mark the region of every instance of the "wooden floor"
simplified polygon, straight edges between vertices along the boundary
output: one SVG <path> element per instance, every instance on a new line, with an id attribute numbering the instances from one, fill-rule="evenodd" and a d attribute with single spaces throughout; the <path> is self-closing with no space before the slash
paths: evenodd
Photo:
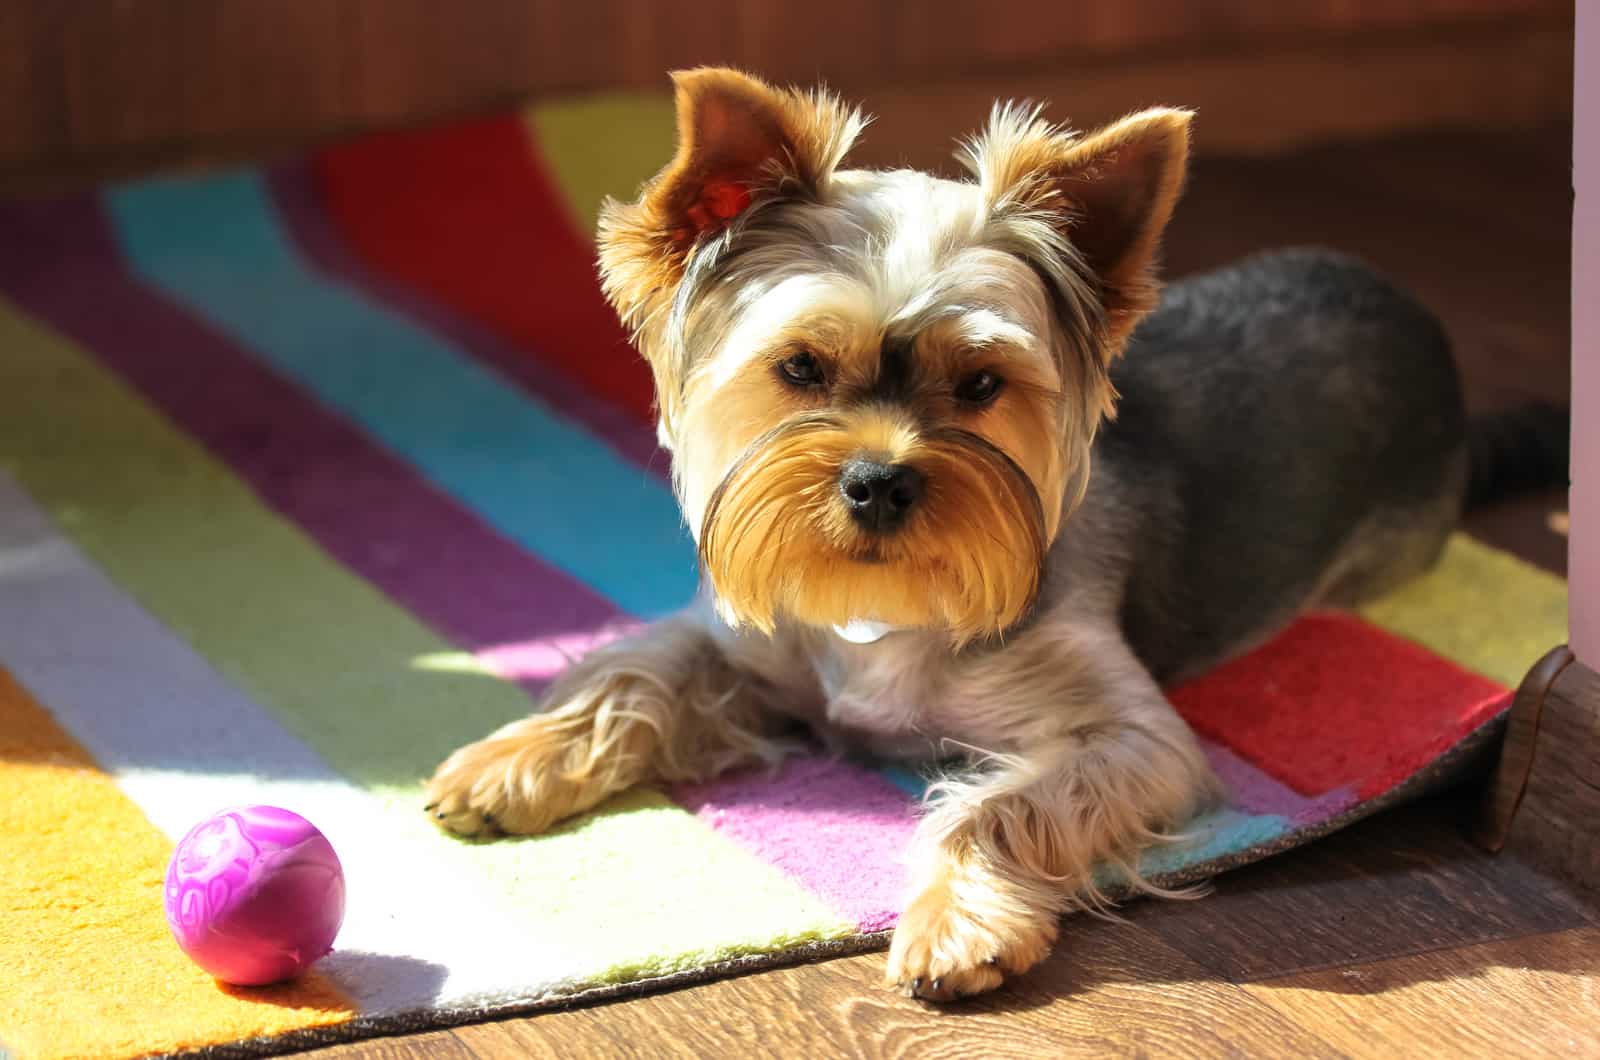
<path id="1" fill-rule="evenodd" d="M 1027 1056 L 1078 1054 L 1324 1056 L 1600 1056 L 1600 907 L 1514 859 L 1488 857 L 1463 837 L 1475 792 L 1466 789 L 1382 815 L 1319 843 L 1217 879 L 1214 895 L 1192 903 L 1135 903 L 1120 924 L 1076 917 L 1048 962 L 996 994 L 948 1008 L 929 1008 L 882 990 L 882 953 L 790 968 L 634 1000 L 327 1050 L 328 1059 L 426 1056 Z M 1536 397 L 1565 400 L 1568 389 L 1569 134 L 1554 130 L 1536 135 L 1437 136 L 1251 161 L 1199 160 L 1167 245 L 1170 274 L 1193 272 L 1258 248 L 1311 241 L 1361 253 L 1417 292 L 1444 317 L 1458 348 L 1472 406 L 1486 409 Z M 1564 570 L 1564 540 L 1550 524 L 1565 502 L 1555 494 L 1475 515 L 1472 530 L 1553 570 Z"/>

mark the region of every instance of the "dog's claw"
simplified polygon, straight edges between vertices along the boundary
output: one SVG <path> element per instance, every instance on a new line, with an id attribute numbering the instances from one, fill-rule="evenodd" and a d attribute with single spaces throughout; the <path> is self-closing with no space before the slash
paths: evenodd
<path id="1" fill-rule="evenodd" d="M 437 801 L 425 805 L 424 812 L 431 812 L 435 810 L 438 805 Z"/>
<path id="2" fill-rule="evenodd" d="M 935 978 L 931 984 L 931 988 L 935 994 L 942 991 L 943 982 L 943 978 Z"/>

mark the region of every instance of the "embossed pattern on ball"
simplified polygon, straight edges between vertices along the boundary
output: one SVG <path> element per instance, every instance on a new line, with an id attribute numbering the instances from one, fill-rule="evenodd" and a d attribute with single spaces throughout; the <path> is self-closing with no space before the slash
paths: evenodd
<path id="1" fill-rule="evenodd" d="M 330 843 L 314 825 L 296 813 L 277 807 L 258 805 L 224 810 L 200 822 L 180 841 L 169 864 L 164 891 L 165 915 L 176 941 L 188 956 L 214 977 L 235 985 L 261 985 L 295 977 L 330 950 L 342 923 L 345 898 L 343 869 Z"/>

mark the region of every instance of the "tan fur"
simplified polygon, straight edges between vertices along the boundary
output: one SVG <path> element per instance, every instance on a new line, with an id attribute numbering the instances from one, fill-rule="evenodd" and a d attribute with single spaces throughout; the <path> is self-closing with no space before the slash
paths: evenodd
<path id="1" fill-rule="evenodd" d="M 1060 215 L 1070 240 L 1100 281 L 1107 314 L 1106 341 L 1101 351 L 1107 360 L 1119 353 L 1136 323 L 1154 306 L 1159 290 L 1154 268 L 1156 247 L 1181 193 L 1186 168 L 1192 112 L 1179 109 L 1154 108 L 1126 117 L 1086 137 L 1040 119 L 1037 107 L 996 106 L 987 129 L 966 146 L 961 156 L 998 210 L 1028 210 Z"/>
<path id="2" fill-rule="evenodd" d="M 645 636 L 600 648 L 574 664 L 546 691 L 544 709 L 457 751 L 440 766 L 427 788 L 428 808 L 442 825 L 463 836 L 490 833 L 535 834 L 568 817 L 592 808 L 607 797 L 643 782 L 700 780 L 741 765 L 778 762 L 791 747 L 776 735 L 779 726 L 758 688 L 731 667 L 701 626 L 688 621 L 659 622 Z"/>
<path id="3" fill-rule="evenodd" d="M 1027 687 L 1027 695 L 1007 697 L 1013 718 L 988 718 L 984 727 L 1012 730 L 1014 751 L 988 755 L 988 769 L 935 784 L 915 844 L 917 875 L 909 908 L 920 920 L 902 920 L 892 945 L 887 974 L 891 986 L 940 1000 L 992 986 L 996 968 L 1019 972 L 1043 957 L 1053 939 L 1059 913 L 1075 909 L 1104 910 L 1110 900 L 1092 877 L 1097 865 L 1114 865 L 1133 888 L 1173 897 L 1143 881 L 1137 866 L 1139 852 L 1162 841 L 1216 794 L 1215 781 L 1193 736 L 1119 638 L 1092 628 L 1040 632 L 1014 648 L 1021 658 L 957 676 L 959 698 L 983 697 L 998 680 Z M 1077 702 L 1070 712 L 1040 710 L 1029 698 Z"/>
<path id="4" fill-rule="evenodd" d="M 894 934 L 885 983 L 906 996 L 946 1002 L 996 988 L 1006 975 L 1022 974 L 1045 958 L 1057 938 L 1058 926 L 1051 889 L 1020 879 L 987 859 L 971 845 L 951 851 L 901 914 Z"/>
<path id="5" fill-rule="evenodd" d="M 710 604 L 581 660 L 549 693 L 547 709 L 451 756 L 430 784 L 430 811 L 451 831 L 536 833 L 632 784 L 698 778 L 784 755 L 781 715 L 804 720 L 825 737 L 886 755 L 927 759 L 965 751 L 969 766 L 937 786 L 915 841 L 915 888 L 892 943 L 888 978 L 904 992 L 939 1000 L 992 988 L 1047 954 L 1062 911 L 1106 905 L 1092 871 L 1109 862 L 1138 887 L 1137 857 L 1207 800 L 1215 785 L 1198 744 L 1117 632 L 1121 586 L 1092 554 L 1050 552 L 1086 485 L 1091 442 L 1114 397 L 1106 372 L 1136 320 L 1154 304 L 1154 249 L 1182 183 L 1189 115 L 1149 110 L 1084 138 L 1040 121 L 1037 111 L 1002 107 L 967 152 L 976 185 L 904 173 L 835 172 L 864 119 L 829 96 L 779 90 L 729 70 L 678 75 L 678 155 L 632 204 L 608 203 L 599 232 L 605 289 L 655 372 L 662 438 L 674 451 L 674 484 L 700 552 Z M 925 495 L 893 534 L 867 532 L 854 523 L 840 492 L 841 469 L 854 457 L 910 466 L 926 476 Z M 848 645 L 828 628 L 861 617 L 903 627 L 875 645 Z M 980 370 L 1002 376 L 1006 386 L 986 405 L 958 398 L 961 382 Z M 801 352 L 823 371 L 805 387 L 784 381 L 780 366 Z M 1046 574 L 1071 579 L 1075 594 L 1044 612 Z M 1094 539 L 1115 542 L 1119 528 L 1106 524 Z"/>
<path id="6" fill-rule="evenodd" d="M 1061 368 L 1044 351 L 975 344 L 963 333 L 960 321 L 938 321 L 926 328 L 915 350 L 923 371 L 911 400 L 914 412 L 930 421 L 948 423 L 972 432 L 1016 463 L 1037 492 L 1045 523 L 1045 545 L 1055 539 L 1066 497 L 1083 470 L 1074 459 L 1087 450 L 1100 412 L 1068 397 L 1082 381 L 1080 374 L 1063 381 Z M 783 387 L 776 379 L 776 364 L 791 353 L 805 349 L 825 366 L 835 389 L 870 393 L 883 336 L 850 317 L 852 299 L 841 293 L 821 311 L 789 323 L 755 348 L 738 347 L 694 367 L 682 387 L 686 405 L 676 429 L 674 471 L 686 517 L 698 533 L 705 525 L 707 503 L 757 438 L 787 418 L 800 417 L 821 407 L 819 396 Z M 986 410 L 965 414 L 951 402 L 947 386 L 983 367 L 1004 372 L 1009 391 Z M 845 432 L 859 431 L 854 450 L 884 454 L 909 451 L 916 437 L 910 421 L 902 416 L 899 440 L 889 445 L 871 415 L 851 416 Z M 1064 444 L 1038 444 L 1054 436 Z"/>
<path id="7" fill-rule="evenodd" d="M 636 203 L 607 200 L 600 210 L 598 241 L 603 288 L 655 373 L 660 414 L 669 428 L 676 416 L 680 384 L 688 366 L 673 356 L 660 337 L 673 290 L 698 239 L 706 234 L 709 225 L 690 216 L 710 181 L 724 181 L 746 189 L 754 201 L 780 195 L 819 196 L 867 121 L 829 93 L 778 89 L 734 70 L 699 68 L 674 73 L 679 142 L 674 159 L 643 188 Z M 729 221 L 712 213 L 711 227 Z"/>
<path id="8" fill-rule="evenodd" d="M 918 432 L 897 417 L 869 406 L 856 414 L 799 416 L 750 446 L 747 457 L 736 463 L 709 505 L 700 537 L 702 564 L 727 620 L 770 633 L 782 617 L 825 626 L 858 617 L 946 631 L 955 646 L 999 632 L 1017 621 L 1032 603 L 1047 542 L 1043 511 L 1030 482 L 998 450 L 973 434 Z M 905 529 L 886 541 L 870 540 L 852 525 L 838 498 L 838 476 L 846 459 L 863 452 L 923 470 L 929 477 L 930 498 Z"/>

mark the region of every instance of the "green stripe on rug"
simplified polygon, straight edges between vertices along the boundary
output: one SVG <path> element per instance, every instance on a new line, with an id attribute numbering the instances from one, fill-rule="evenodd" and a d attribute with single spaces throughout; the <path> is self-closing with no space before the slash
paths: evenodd
<path id="1" fill-rule="evenodd" d="M 1515 689 L 1533 664 L 1551 649 L 1567 641 L 1567 582 L 1518 558 L 1459 533 L 1452 536 L 1439 563 L 1430 572 L 1359 611 L 1370 622 L 1424 646 L 1460 665 Z M 1450 615 L 1451 621 L 1440 622 L 1440 615 Z"/>
<path id="2" fill-rule="evenodd" d="M 308 537 L 269 510 L 218 462 L 80 349 L 0 300 L 0 461 L 106 574 L 340 772 L 387 797 L 388 813 L 419 814 L 419 782 L 447 751 L 530 709 L 519 689 L 486 674 L 418 669 L 416 659 L 456 650 L 320 551 Z M 548 836 L 528 841 L 468 845 L 439 836 L 440 848 L 470 855 L 485 874 L 536 913 L 543 944 L 570 952 L 574 985 L 657 974 L 741 954 L 850 934 L 853 929 L 814 897 L 655 792 L 635 792 Z M 440 908 L 424 915 L 449 916 L 449 895 L 440 895 Z"/>
<path id="3" fill-rule="evenodd" d="M 642 184 L 660 170 L 673 156 L 676 127 L 674 105 L 670 95 L 607 95 L 537 104 L 525 113 L 541 155 L 562 190 L 575 223 L 586 238 L 595 234 L 601 204 L 608 196 L 626 201 L 635 198 Z M 605 129 L 605 136 L 595 136 L 596 129 Z"/>
<path id="4" fill-rule="evenodd" d="M 414 660 L 453 648 L 324 554 L 303 532 L 264 507 L 229 470 L 66 340 L 7 312 L 0 327 L 0 455 L 24 486 L 98 565 L 226 676 L 258 701 L 272 704 L 292 729 L 343 774 L 368 787 L 415 788 L 450 749 L 530 710 L 526 694 L 486 672 L 415 670 Z"/>

